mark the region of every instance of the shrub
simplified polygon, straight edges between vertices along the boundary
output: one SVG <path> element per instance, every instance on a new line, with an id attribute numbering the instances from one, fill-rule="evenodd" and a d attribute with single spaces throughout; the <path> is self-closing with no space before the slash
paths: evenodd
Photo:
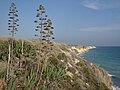
<path id="1" fill-rule="evenodd" d="M 59 60 L 62 60 L 66 58 L 66 57 L 65 53 L 59 53 L 57 57 Z"/>
<path id="2" fill-rule="evenodd" d="M 48 60 L 51 64 L 56 65 L 58 64 L 58 62 L 57 58 L 53 55 L 52 56 L 48 58 Z"/>

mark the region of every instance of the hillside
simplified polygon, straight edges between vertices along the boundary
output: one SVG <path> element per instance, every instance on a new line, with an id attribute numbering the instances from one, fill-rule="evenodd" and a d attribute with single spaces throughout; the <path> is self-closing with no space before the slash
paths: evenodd
<path id="1" fill-rule="evenodd" d="M 45 81 L 43 86 L 39 86 L 43 89 L 38 88 L 40 89 L 39 90 L 84 90 L 112 90 L 112 81 L 110 77 L 108 76 L 108 72 L 96 65 L 87 61 L 81 58 L 80 59 L 80 54 L 84 53 L 90 49 L 94 48 L 95 47 L 87 46 L 69 45 L 53 42 L 53 46 L 51 51 L 49 51 L 49 56 L 47 56 L 47 63 L 46 68 L 43 73 L 43 81 Z M 8 50 L 9 38 L 0 38 L 0 88 L 5 88 L 7 84 L 9 89 L 7 90 L 12 90 L 11 88 L 15 88 L 13 90 L 28 90 L 32 89 L 31 85 L 32 86 L 34 82 L 34 80 L 33 78 L 36 71 L 34 69 L 36 66 L 37 65 L 36 48 L 39 44 L 38 40 L 25 40 L 17 39 L 15 40 L 14 57 L 15 62 L 14 66 L 16 69 L 16 70 L 12 78 L 14 78 L 14 80 L 10 83 L 6 84 L 5 79 L 5 75 L 8 57 Z M 23 47 L 23 55 L 21 51 L 22 47 L 22 44 L 21 46 L 22 41 L 24 42 Z M 21 66 L 20 68 L 16 68 L 19 66 L 17 62 L 21 62 Z"/>

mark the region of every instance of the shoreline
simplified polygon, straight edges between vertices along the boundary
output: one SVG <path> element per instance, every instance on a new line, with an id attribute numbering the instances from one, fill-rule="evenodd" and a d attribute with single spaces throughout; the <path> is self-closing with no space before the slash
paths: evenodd
<path id="1" fill-rule="evenodd" d="M 72 46 L 71 48 L 72 50 L 76 50 L 78 55 L 81 55 L 87 52 L 92 49 L 96 48 L 96 46 Z"/>
<path id="2" fill-rule="evenodd" d="M 89 50 L 96 48 L 95 46 L 87 46 L 87 48 L 83 49 L 83 51 L 80 53 L 80 58 L 83 58 L 84 59 L 84 57 L 81 57 L 83 53 L 83 54 L 89 51 Z M 119 86 L 113 85 L 112 88 L 113 90 L 120 90 L 120 87 Z M 116 76 L 109 73 L 107 70 L 105 69 L 108 72 L 108 76 L 112 78 L 113 76 Z M 90 63 L 95 64 L 91 62 Z M 86 59 L 85 59 L 86 60 Z"/>

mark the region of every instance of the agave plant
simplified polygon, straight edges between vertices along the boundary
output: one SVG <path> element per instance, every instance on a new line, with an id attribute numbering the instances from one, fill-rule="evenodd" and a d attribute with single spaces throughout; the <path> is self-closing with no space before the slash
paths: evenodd
<path id="1" fill-rule="evenodd" d="M 38 37 L 40 42 L 37 53 L 37 60 L 38 66 L 36 74 L 36 78 L 38 75 L 37 75 L 40 69 L 40 55 L 42 48 L 42 44 L 43 38 L 42 39 L 43 35 L 42 31 L 43 33 L 44 21 L 46 20 L 46 16 L 47 16 L 45 13 L 45 9 L 43 5 L 40 5 L 38 9 L 37 8 L 37 13 L 36 18 L 39 19 L 34 21 L 37 25 L 35 31 L 38 33 L 34 35 L 37 37 Z"/>
<path id="2" fill-rule="evenodd" d="M 12 35 L 12 50 L 13 48 L 13 43 L 14 37 L 16 33 L 18 30 L 17 26 L 18 27 L 19 26 L 18 21 L 19 21 L 18 16 L 18 11 L 16 7 L 15 3 L 12 3 L 9 9 L 9 11 L 8 18 L 9 16 L 8 25 L 8 29 L 10 32 L 11 37 Z"/>
<path id="3" fill-rule="evenodd" d="M 45 13 L 45 9 L 43 5 L 40 5 L 38 9 L 37 8 L 37 13 L 36 18 L 39 19 L 34 21 L 37 25 L 35 31 L 38 33 L 34 35 L 39 38 L 40 43 L 38 48 L 37 59 L 38 66 L 36 74 L 36 78 L 38 77 L 38 73 L 40 73 L 40 74 L 37 86 L 39 86 L 42 75 L 43 72 L 46 66 L 46 61 L 48 53 L 50 48 L 49 46 L 51 43 L 51 39 L 54 39 L 52 29 L 55 29 L 52 27 L 52 23 L 50 19 L 48 19 L 48 17 Z M 42 65 L 40 64 L 41 62 L 42 60 Z"/>
<path id="4" fill-rule="evenodd" d="M 15 3 L 11 3 L 11 5 L 9 9 L 9 11 L 8 18 L 9 16 L 8 25 L 8 29 L 10 32 L 11 37 L 12 37 L 10 41 L 9 48 L 8 62 L 7 65 L 7 76 L 6 74 L 7 81 L 8 79 L 13 67 L 14 55 L 14 39 L 15 35 L 18 30 L 17 27 L 19 26 L 17 22 L 19 21 L 18 17 L 18 13 L 17 15 L 18 11 L 16 7 Z M 10 45 L 11 44 L 13 45 Z"/>

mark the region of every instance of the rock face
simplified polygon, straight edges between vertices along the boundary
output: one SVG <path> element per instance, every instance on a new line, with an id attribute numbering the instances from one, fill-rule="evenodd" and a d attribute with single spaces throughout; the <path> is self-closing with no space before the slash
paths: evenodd
<path id="1" fill-rule="evenodd" d="M 1 78 L 0 80 L 0 90 L 5 90 L 4 83 L 4 82 Z"/>
<path id="2" fill-rule="evenodd" d="M 50 53 L 53 55 L 52 58 L 48 59 L 48 61 L 51 60 L 50 62 L 54 64 L 51 65 L 59 66 L 57 65 L 60 64 L 64 65 L 65 69 L 65 73 L 66 72 L 64 76 L 68 76 L 62 82 L 57 84 L 57 87 L 59 87 L 59 89 L 54 88 L 50 89 L 49 87 L 49 90 L 112 90 L 112 81 L 110 77 L 108 76 L 108 72 L 96 65 L 92 63 L 88 62 L 88 61 L 81 58 L 80 59 L 80 54 L 87 52 L 89 49 L 96 48 L 93 46 L 86 46 L 70 45 L 62 44 L 53 42 L 54 46 L 53 45 L 53 49 Z M 35 53 L 33 49 L 36 44 L 38 44 L 38 42 L 34 40 L 26 40 L 25 43 L 24 48 L 26 52 L 24 52 L 26 59 L 30 59 L 28 60 L 31 61 L 36 57 L 34 53 Z M 2 64 L 0 64 L 1 65 L 3 65 L 3 62 L 6 60 L 7 60 L 7 53 L 8 47 L 6 39 L 5 38 L 5 42 L 2 41 L 4 40 L 0 40 L 1 41 L 0 46 L 0 61 Z M 0 80 L 0 90 L 3 90 L 4 84 L 1 78 Z M 18 39 L 16 46 L 19 45 L 19 47 L 20 49 L 21 47 L 21 43 L 19 44 L 19 40 Z M 16 54 L 16 58 L 18 58 L 19 54 L 20 53 Z M 17 50 L 19 51 L 19 49 Z M 3 49 L 5 50 L 2 50 Z M 26 53 L 27 52 L 29 53 Z"/>

